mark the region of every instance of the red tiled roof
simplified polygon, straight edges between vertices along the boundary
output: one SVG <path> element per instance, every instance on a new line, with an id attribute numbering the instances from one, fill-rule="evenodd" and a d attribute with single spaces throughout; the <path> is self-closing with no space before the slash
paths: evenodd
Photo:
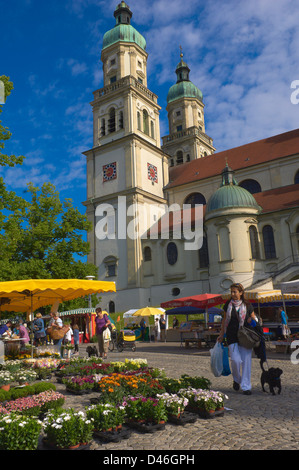
<path id="1" fill-rule="evenodd" d="M 262 208 L 262 213 L 266 213 L 270 212 L 299 207 L 299 184 L 294 184 L 287 186 L 278 188 L 253 194 L 253 195 L 257 202 Z"/>
<path id="2" fill-rule="evenodd" d="M 170 179 L 166 189 L 220 175 L 227 162 L 233 170 L 237 170 L 260 164 L 299 153 L 299 129 L 288 132 L 224 151 L 189 162 L 169 169 Z"/>

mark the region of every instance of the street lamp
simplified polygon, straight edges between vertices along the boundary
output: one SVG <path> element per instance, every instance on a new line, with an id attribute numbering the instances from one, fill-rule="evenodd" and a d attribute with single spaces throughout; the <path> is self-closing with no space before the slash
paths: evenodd
<path id="1" fill-rule="evenodd" d="M 92 308 L 91 295 L 90 293 L 88 296 L 88 300 L 89 308 Z M 95 277 L 96 276 L 89 275 L 85 277 L 87 278 L 85 279 L 89 280 L 93 280 Z"/>

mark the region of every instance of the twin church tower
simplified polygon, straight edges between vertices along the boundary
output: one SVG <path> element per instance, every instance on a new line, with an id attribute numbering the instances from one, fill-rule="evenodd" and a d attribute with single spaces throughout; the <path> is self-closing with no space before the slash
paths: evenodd
<path id="1" fill-rule="evenodd" d="M 94 92 L 94 98 L 91 104 L 93 111 L 93 148 L 84 153 L 87 158 L 87 199 L 85 203 L 87 215 L 94 228 L 88 235 L 91 249 L 89 261 L 98 266 L 98 279 L 116 281 L 118 303 L 113 300 L 102 306 L 111 310 L 121 311 L 130 304 L 132 308 L 151 304 L 151 299 L 148 293 L 148 268 L 145 262 L 146 252 L 140 238 L 118 236 L 125 228 L 119 226 L 120 220 L 128 222 L 132 219 L 124 214 L 131 205 L 154 207 L 163 204 L 169 204 L 165 190 L 169 182 L 169 174 L 170 168 L 214 153 L 213 141 L 205 132 L 203 96 L 201 92 L 189 79 L 190 70 L 182 55 L 176 69 L 177 81 L 169 90 L 167 98 L 167 108 L 169 124 L 169 135 L 163 137 L 163 145 L 161 146 L 159 115 L 161 109 L 158 103 L 157 95 L 147 88 L 147 61 L 146 40 L 131 24 L 132 13 L 128 5 L 123 0 L 116 8 L 114 14 L 116 25 L 103 36 L 102 58 L 104 87 Z M 110 204 L 115 210 L 112 231 L 116 235 L 101 239 L 97 236 L 96 227 L 102 216 L 101 210 Z M 150 260 L 158 264 L 153 270 L 164 267 L 161 259 Z M 120 196 L 125 205 L 119 206 Z M 156 221 L 155 216 L 151 223 Z"/>

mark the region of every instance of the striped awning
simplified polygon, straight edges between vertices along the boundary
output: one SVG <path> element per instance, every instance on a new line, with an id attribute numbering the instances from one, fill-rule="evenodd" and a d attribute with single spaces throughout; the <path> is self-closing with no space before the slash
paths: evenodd
<path id="1" fill-rule="evenodd" d="M 289 301 L 294 300 L 299 300 L 299 294 L 282 294 L 281 290 L 258 291 L 246 291 L 245 289 L 245 293 L 246 299 L 252 302 L 255 302 L 263 304 L 264 303 L 271 303 L 271 302 L 287 300 Z M 221 296 L 224 298 L 229 299 L 232 295 L 229 293 Z"/>
<path id="2" fill-rule="evenodd" d="M 80 309 L 76 309 L 67 311 L 59 312 L 60 317 L 61 316 L 76 315 L 90 313 L 95 313 L 95 308 L 78 308 Z"/>

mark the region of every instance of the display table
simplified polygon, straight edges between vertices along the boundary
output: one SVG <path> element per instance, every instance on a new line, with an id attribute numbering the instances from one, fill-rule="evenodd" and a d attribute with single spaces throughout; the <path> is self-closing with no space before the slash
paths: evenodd
<path id="1" fill-rule="evenodd" d="M 286 354 L 290 351 L 289 350 L 291 343 L 291 341 L 273 341 L 270 343 L 276 346 L 276 352 L 278 353 L 282 353 Z"/>
<path id="2" fill-rule="evenodd" d="M 7 356 L 18 353 L 20 350 L 22 342 L 22 339 L 18 338 L 14 339 L 10 338 L 9 339 L 5 339 L 3 340 L 4 344 L 4 349 L 6 357 Z"/>

